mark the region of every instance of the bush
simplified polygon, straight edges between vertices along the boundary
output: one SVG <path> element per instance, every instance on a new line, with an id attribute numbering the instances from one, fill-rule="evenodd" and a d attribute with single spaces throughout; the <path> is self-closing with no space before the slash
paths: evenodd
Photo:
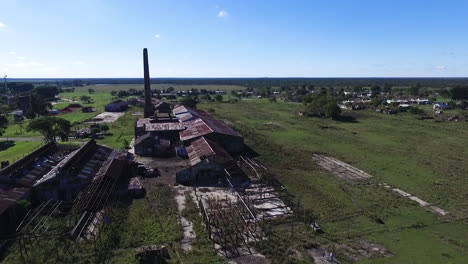
<path id="1" fill-rule="evenodd" d="M 324 112 L 326 117 L 333 119 L 338 119 L 341 113 L 341 110 L 339 106 L 335 103 L 329 103 L 324 106 Z"/>
<path id="2" fill-rule="evenodd" d="M 425 112 L 424 110 L 417 107 L 410 107 L 409 109 L 409 113 L 416 115 L 417 114 L 424 114 Z"/>

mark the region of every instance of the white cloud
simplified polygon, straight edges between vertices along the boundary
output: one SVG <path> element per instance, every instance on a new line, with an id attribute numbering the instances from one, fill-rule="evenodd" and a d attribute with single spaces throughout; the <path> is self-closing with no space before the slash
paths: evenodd
<path id="1" fill-rule="evenodd" d="M 160 35 L 159 34 L 155 34 L 154 37 L 156 38 L 160 38 Z"/>
<path id="2" fill-rule="evenodd" d="M 440 70 L 444 70 L 447 69 L 447 66 L 443 65 L 437 65 L 439 66 L 435 66 L 434 69 Z"/>
<path id="3" fill-rule="evenodd" d="M 43 66 L 45 65 L 41 63 L 36 61 L 27 61 L 25 62 L 19 62 L 11 64 L 6 64 L 6 66 L 11 67 L 21 68 L 28 67 L 32 67 Z"/>
<path id="4" fill-rule="evenodd" d="M 10 51 L 9 54 L 12 55 L 16 55 L 16 52 L 14 51 Z"/>
<path id="5" fill-rule="evenodd" d="M 0 30 L 5 30 L 6 29 L 6 25 L 4 23 L 0 22 Z"/>
<path id="6" fill-rule="evenodd" d="M 26 58 L 22 56 L 15 57 L 19 60 L 25 60 Z"/>
<path id="7" fill-rule="evenodd" d="M 220 10 L 222 11 L 219 11 L 217 16 L 221 18 L 224 18 L 229 16 L 228 12 L 224 10 Z"/>
<path id="8" fill-rule="evenodd" d="M 76 60 L 71 63 L 74 65 L 84 65 L 85 63 L 83 61 L 79 60 Z"/>

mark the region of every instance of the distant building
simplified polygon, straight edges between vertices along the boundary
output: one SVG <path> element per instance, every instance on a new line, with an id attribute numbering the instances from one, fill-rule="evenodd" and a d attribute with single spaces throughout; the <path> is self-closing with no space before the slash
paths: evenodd
<path id="1" fill-rule="evenodd" d="M 436 103 L 433 105 L 433 109 L 436 110 L 445 110 L 450 109 L 450 106 L 446 103 Z"/>
<path id="2" fill-rule="evenodd" d="M 154 111 L 158 113 L 171 113 L 171 106 L 169 103 L 159 100 L 155 100 L 154 98 L 152 102 L 154 109 Z"/>
<path id="3" fill-rule="evenodd" d="M 24 118 L 23 111 L 21 110 L 17 110 L 13 112 L 13 117 L 15 122 L 20 122 L 24 120 Z"/>
<path id="4" fill-rule="evenodd" d="M 105 111 L 108 112 L 123 112 L 127 110 L 128 108 L 128 103 L 125 101 L 121 100 L 117 100 L 115 101 L 114 101 L 105 106 Z"/>
<path id="5" fill-rule="evenodd" d="M 51 109 L 53 110 L 49 110 L 48 113 L 50 115 L 56 115 L 60 114 L 60 111 L 56 109 Z"/>
<path id="6" fill-rule="evenodd" d="M 86 106 L 88 107 L 83 107 L 82 110 L 83 113 L 89 113 L 94 112 L 94 109 L 92 107 Z"/>

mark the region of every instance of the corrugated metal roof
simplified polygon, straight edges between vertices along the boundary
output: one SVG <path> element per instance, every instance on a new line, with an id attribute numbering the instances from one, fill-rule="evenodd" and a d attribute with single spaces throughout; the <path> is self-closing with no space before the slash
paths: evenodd
<path id="1" fill-rule="evenodd" d="M 206 114 L 207 115 L 200 115 L 200 118 L 189 122 L 185 122 L 186 130 L 180 132 L 179 134 L 182 141 L 187 140 L 205 135 L 212 133 L 218 133 L 233 136 L 240 137 L 242 136 L 230 128 L 230 127 L 223 123 Z"/>
<path id="2" fill-rule="evenodd" d="M 196 118 L 200 118 L 200 117 L 197 111 L 193 109 L 183 106 L 179 106 L 173 109 L 173 115 L 177 117 L 180 122 L 184 122 L 196 119 Z"/>
<path id="3" fill-rule="evenodd" d="M 21 200 L 30 189 L 28 188 L 17 187 L 17 188 L 10 189 L 6 190 L 4 189 L 0 189 L 0 214 L 1 214 L 5 211 L 11 206 L 15 204 L 18 200 Z"/>
<path id="4" fill-rule="evenodd" d="M 149 123 L 145 124 L 145 131 L 158 131 L 177 130 L 184 130 L 185 128 L 185 127 L 183 123 L 179 123 L 171 122 L 169 123 Z"/>
<path id="5" fill-rule="evenodd" d="M 148 118 L 141 118 L 143 119 L 138 119 L 136 124 L 137 128 L 139 128 L 143 129 L 148 132 L 151 131 L 156 131 L 175 130 L 184 130 L 185 128 L 184 124 L 179 122 L 171 122 L 151 123 L 152 119 Z"/>
<path id="6" fill-rule="evenodd" d="M 202 137 L 194 141 L 193 141 L 189 147 L 187 147 L 187 152 L 190 162 L 192 166 L 200 162 L 205 158 L 213 156 L 216 158 L 214 159 L 221 163 L 225 163 L 233 159 L 222 147 L 217 144 L 203 137 Z"/>

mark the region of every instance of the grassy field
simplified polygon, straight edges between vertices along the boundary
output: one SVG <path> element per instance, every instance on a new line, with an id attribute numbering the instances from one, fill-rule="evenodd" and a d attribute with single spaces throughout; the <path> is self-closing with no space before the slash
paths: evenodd
<path id="1" fill-rule="evenodd" d="M 192 85 L 168 84 L 151 84 L 151 89 L 166 89 L 172 87 L 177 91 L 182 91 L 192 89 L 220 90 L 228 92 L 232 90 L 244 90 L 246 87 L 235 85 L 200 85 L 196 84 Z M 78 89 L 84 89 L 86 92 L 88 88 L 92 88 L 98 91 L 104 91 L 109 93 L 114 90 L 114 91 L 134 89 L 143 90 L 144 86 L 143 84 L 108 84 L 104 85 L 97 85 L 85 86 Z"/>
<path id="2" fill-rule="evenodd" d="M 250 100 L 235 104 L 221 103 L 207 103 L 199 106 L 204 109 L 215 108 L 215 116 L 230 123 L 245 136 L 247 144 L 261 154 L 260 158 L 269 164 L 278 177 L 292 193 L 301 198 L 309 208 L 313 209 L 328 234 L 342 243 L 352 244 L 361 240 L 382 244 L 396 256 L 392 258 L 374 259 L 368 263 L 466 263 L 468 259 L 468 225 L 465 220 L 468 215 L 468 182 L 465 177 L 468 173 L 468 151 L 468 123 L 422 121 L 409 114 L 386 115 L 368 111 L 354 112 L 357 118 L 356 122 L 341 122 L 324 119 L 312 118 L 296 115 L 304 107 L 299 104 L 278 102 L 272 103 L 262 100 Z M 315 165 L 311 158 L 314 152 L 322 152 L 347 162 L 375 176 L 373 184 L 359 186 L 346 184 Z M 449 211 L 449 215 L 443 218 L 426 211 L 415 204 L 379 186 L 379 182 L 387 182 L 442 208 Z M 379 224 L 365 215 L 377 215 L 386 224 Z"/>
<path id="3" fill-rule="evenodd" d="M 5 161 L 7 160 L 11 163 L 21 158 L 30 153 L 37 148 L 44 144 L 43 142 L 29 141 L 0 141 L 0 161 Z"/>

